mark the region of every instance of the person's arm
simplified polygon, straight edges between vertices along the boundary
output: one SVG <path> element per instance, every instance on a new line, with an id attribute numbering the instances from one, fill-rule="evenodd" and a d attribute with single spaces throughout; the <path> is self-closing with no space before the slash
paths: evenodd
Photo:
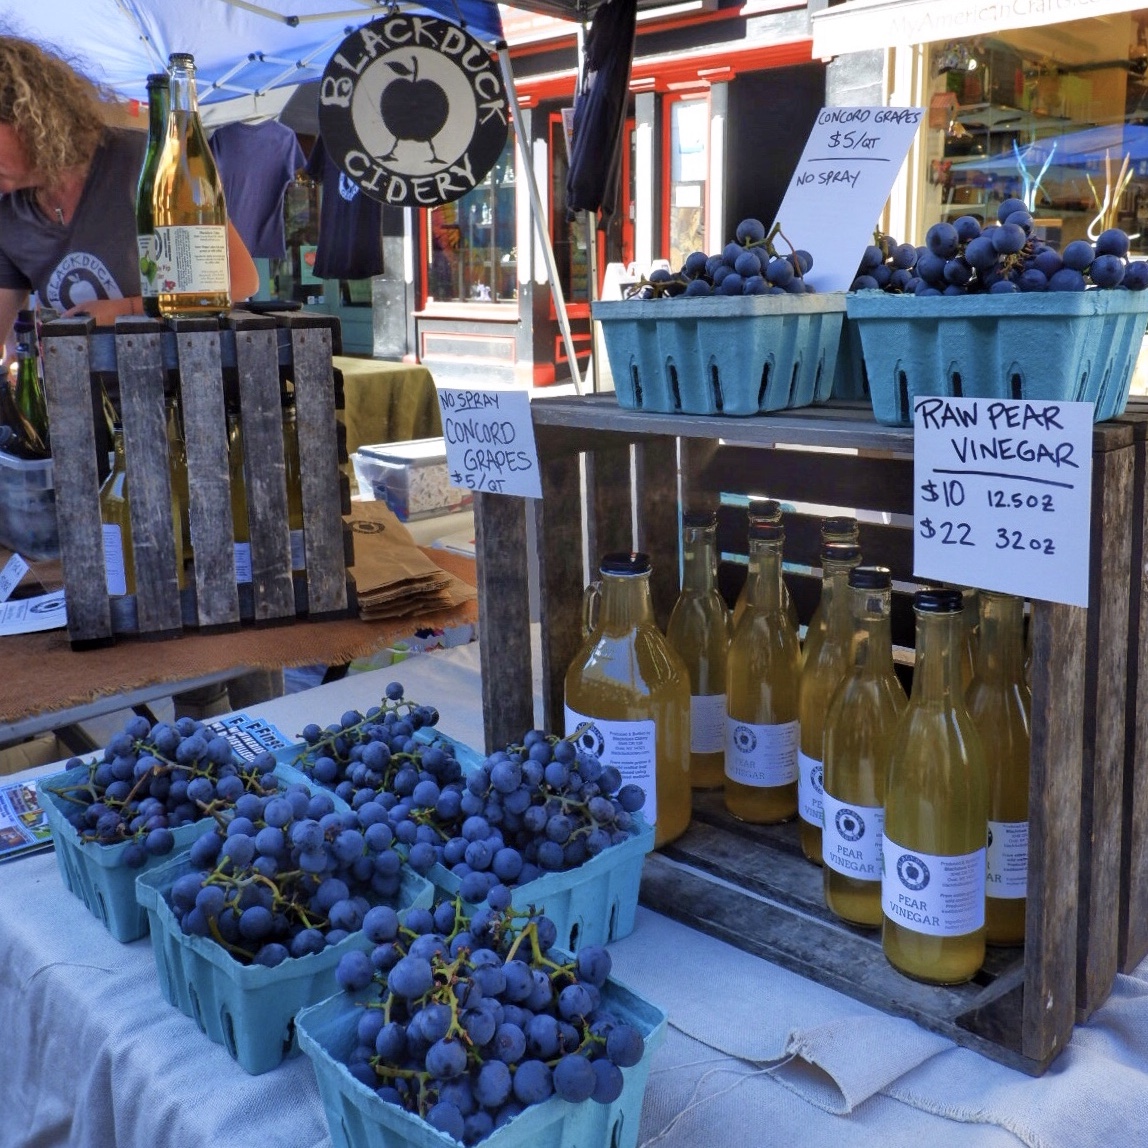
<path id="1" fill-rule="evenodd" d="M 258 270 L 243 241 L 233 224 L 229 220 L 228 227 L 228 247 L 230 278 L 230 292 L 233 303 L 238 303 L 248 299 L 258 292 L 260 284 Z"/>

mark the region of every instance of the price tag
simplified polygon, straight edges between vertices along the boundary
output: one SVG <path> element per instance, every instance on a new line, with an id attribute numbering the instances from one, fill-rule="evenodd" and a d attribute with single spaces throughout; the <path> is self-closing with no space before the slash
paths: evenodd
<path id="1" fill-rule="evenodd" d="M 865 107 L 823 107 L 811 132 L 774 221 L 794 247 L 810 252 L 814 266 L 805 278 L 818 292 L 847 291 L 856 276 L 858 265 L 905 158 L 927 110 L 923 108 Z M 773 240 L 779 251 L 786 252 L 785 241 Z"/>
<path id="2" fill-rule="evenodd" d="M 438 391 L 450 484 L 466 490 L 541 498 L 538 458 L 530 409 L 530 394 L 524 389 L 464 389 L 439 387 Z"/>
<path id="3" fill-rule="evenodd" d="M 1088 605 L 1093 403 L 921 397 L 914 402 L 914 574 L 919 577 L 1078 606 Z"/>

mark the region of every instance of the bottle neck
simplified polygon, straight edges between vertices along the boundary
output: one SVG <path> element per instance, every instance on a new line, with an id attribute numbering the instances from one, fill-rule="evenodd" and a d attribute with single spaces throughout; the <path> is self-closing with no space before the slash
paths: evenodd
<path id="1" fill-rule="evenodd" d="M 606 630 L 628 629 L 644 622 L 653 622 L 653 611 L 650 590 L 650 574 L 628 575 L 603 574 L 600 610 L 600 627 Z"/>
<path id="2" fill-rule="evenodd" d="M 126 469 L 126 455 L 123 431 L 118 429 L 114 431 L 113 446 L 114 457 L 113 462 L 113 470 L 123 473 Z"/>
<path id="3" fill-rule="evenodd" d="M 891 612 L 891 591 L 856 588 L 850 590 L 853 622 L 857 633 L 857 640 L 854 651 L 854 664 L 873 676 L 892 671 Z"/>
<path id="4" fill-rule="evenodd" d="M 834 626 L 848 627 L 850 623 L 850 605 L 848 579 L 850 571 L 860 563 L 859 559 L 846 562 L 824 560 L 821 596 L 823 613 L 829 625 Z"/>
<path id="5" fill-rule="evenodd" d="M 980 605 L 980 624 L 975 675 L 985 681 L 1004 682 L 1018 680 L 1024 677 L 1023 600 L 1014 596 L 982 591 Z"/>
<path id="6" fill-rule="evenodd" d="M 714 527 L 686 527 L 683 531 L 683 588 L 702 594 L 708 593 L 714 588 L 716 567 L 716 532 Z"/>
<path id="7" fill-rule="evenodd" d="M 169 74 L 170 110 L 194 114 L 198 112 L 196 88 L 193 69 L 180 65 L 173 65 Z"/>
<path id="8" fill-rule="evenodd" d="M 911 700 L 917 704 L 948 704 L 957 697 L 961 690 L 960 653 L 964 637 L 962 611 L 936 614 L 918 612 L 916 626 L 916 655 Z"/>
<path id="9" fill-rule="evenodd" d="M 747 594 L 748 604 L 762 610 L 777 610 L 781 608 L 782 542 L 751 539 L 749 543 L 749 574 Z"/>
<path id="10" fill-rule="evenodd" d="M 153 141 L 159 141 L 165 133 L 169 107 L 169 90 L 167 86 L 159 86 L 149 90 L 149 139 Z"/>

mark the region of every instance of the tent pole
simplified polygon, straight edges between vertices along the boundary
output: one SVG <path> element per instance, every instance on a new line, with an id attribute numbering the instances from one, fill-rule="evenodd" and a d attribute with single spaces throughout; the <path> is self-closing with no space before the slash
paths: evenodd
<path id="1" fill-rule="evenodd" d="M 588 259 L 589 277 L 588 292 L 590 301 L 591 365 L 592 371 L 591 392 L 596 394 L 601 390 L 599 352 L 599 339 L 598 324 L 593 317 L 593 304 L 598 298 L 599 271 L 598 260 L 596 219 L 594 211 L 586 211 L 586 225 L 588 241 Z"/>
<path id="2" fill-rule="evenodd" d="M 580 396 L 584 393 L 564 299 L 534 170 L 529 144 L 526 136 L 510 63 L 508 47 L 504 41 L 497 45 L 498 56 L 512 116 L 522 167 L 527 178 L 534 219 L 540 240 L 558 320 L 576 393 Z"/>

